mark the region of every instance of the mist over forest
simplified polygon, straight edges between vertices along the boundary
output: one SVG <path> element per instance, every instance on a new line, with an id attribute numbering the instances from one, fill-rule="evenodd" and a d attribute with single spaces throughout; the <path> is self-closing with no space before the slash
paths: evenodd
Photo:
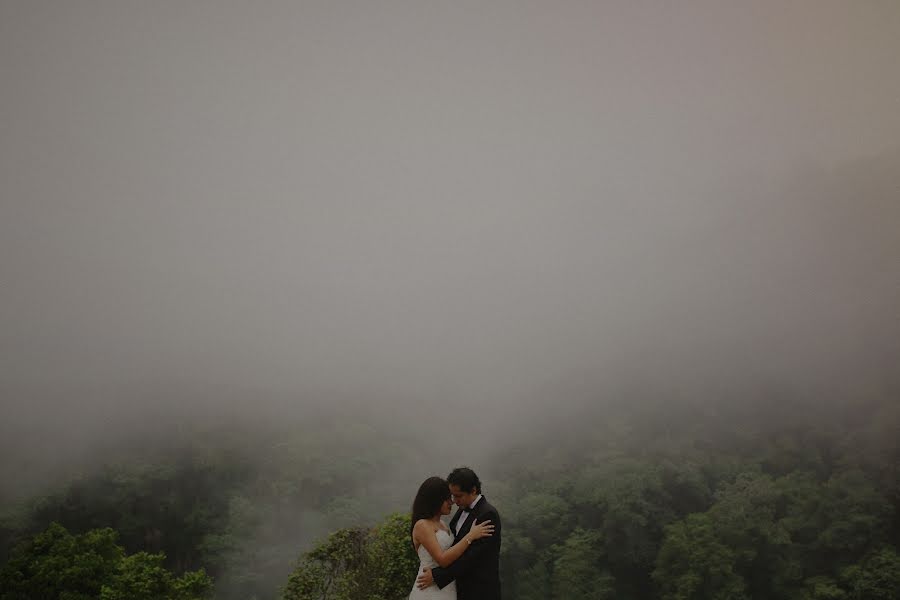
<path id="1" fill-rule="evenodd" d="M 404 521 L 420 481 L 469 464 L 504 517 L 501 575 L 505 598 L 890 599 L 900 586 L 900 88 L 900 5 L 889 2 L 632 3 L 498 3 L 326 2 L 61 3 L 0 1 L 0 431 L 0 600 L 17 600 L 74 588 L 86 598 L 136 598 L 133 573 L 155 573 L 158 594 L 179 600 L 312 599 L 321 566 L 340 574 L 342 600 L 406 598 L 415 574 Z M 77 567 L 90 552 L 109 558 L 91 577 L 105 588 L 32 580 L 32 566 L 64 557 Z"/>

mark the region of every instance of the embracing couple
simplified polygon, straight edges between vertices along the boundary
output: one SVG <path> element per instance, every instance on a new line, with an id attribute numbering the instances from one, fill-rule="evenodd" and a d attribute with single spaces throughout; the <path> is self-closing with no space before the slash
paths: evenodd
<path id="1" fill-rule="evenodd" d="M 498 512 L 481 493 L 481 482 L 473 471 L 465 466 L 454 470 L 447 478 L 431 477 L 422 483 L 414 500 L 412 510 L 412 542 L 420 560 L 420 570 L 409 599 L 464 600 L 500 600 L 499 560 L 501 523 Z M 458 508 L 447 528 L 441 518 L 451 513 L 451 502 L 456 504 Z"/>

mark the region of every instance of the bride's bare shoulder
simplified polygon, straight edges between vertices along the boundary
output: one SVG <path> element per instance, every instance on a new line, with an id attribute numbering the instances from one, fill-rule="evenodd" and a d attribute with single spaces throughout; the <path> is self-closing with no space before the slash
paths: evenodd
<path id="1" fill-rule="evenodd" d="M 433 521 L 426 519 L 420 519 L 414 524 L 413 531 L 415 532 L 419 532 L 434 531 L 434 526 Z"/>

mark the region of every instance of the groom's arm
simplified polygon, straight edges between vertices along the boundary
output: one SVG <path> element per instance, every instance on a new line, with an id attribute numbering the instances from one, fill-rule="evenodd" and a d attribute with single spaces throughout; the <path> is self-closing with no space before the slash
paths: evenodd
<path id="1" fill-rule="evenodd" d="M 465 573 L 474 565 L 482 561 L 484 557 L 492 552 L 498 552 L 500 543 L 501 527 L 500 518 L 496 511 L 492 510 L 485 513 L 478 518 L 479 523 L 489 519 L 494 527 L 493 536 L 481 538 L 473 542 L 463 555 L 447 567 L 436 567 L 432 569 L 433 580 L 438 587 L 442 588 Z"/>

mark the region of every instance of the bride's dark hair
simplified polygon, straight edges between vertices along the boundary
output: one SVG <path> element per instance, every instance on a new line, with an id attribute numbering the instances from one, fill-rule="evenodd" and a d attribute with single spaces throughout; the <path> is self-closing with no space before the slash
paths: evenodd
<path id="1" fill-rule="evenodd" d="M 425 480 L 421 485 L 415 497 L 412 507 L 410 536 L 412 534 L 412 530 L 419 519 L 430 519 L 440 512 L 441 507 L 444 502 L 450 498 L 450 493 L 447 481 L 440 477 L 434 476 Z"/>

